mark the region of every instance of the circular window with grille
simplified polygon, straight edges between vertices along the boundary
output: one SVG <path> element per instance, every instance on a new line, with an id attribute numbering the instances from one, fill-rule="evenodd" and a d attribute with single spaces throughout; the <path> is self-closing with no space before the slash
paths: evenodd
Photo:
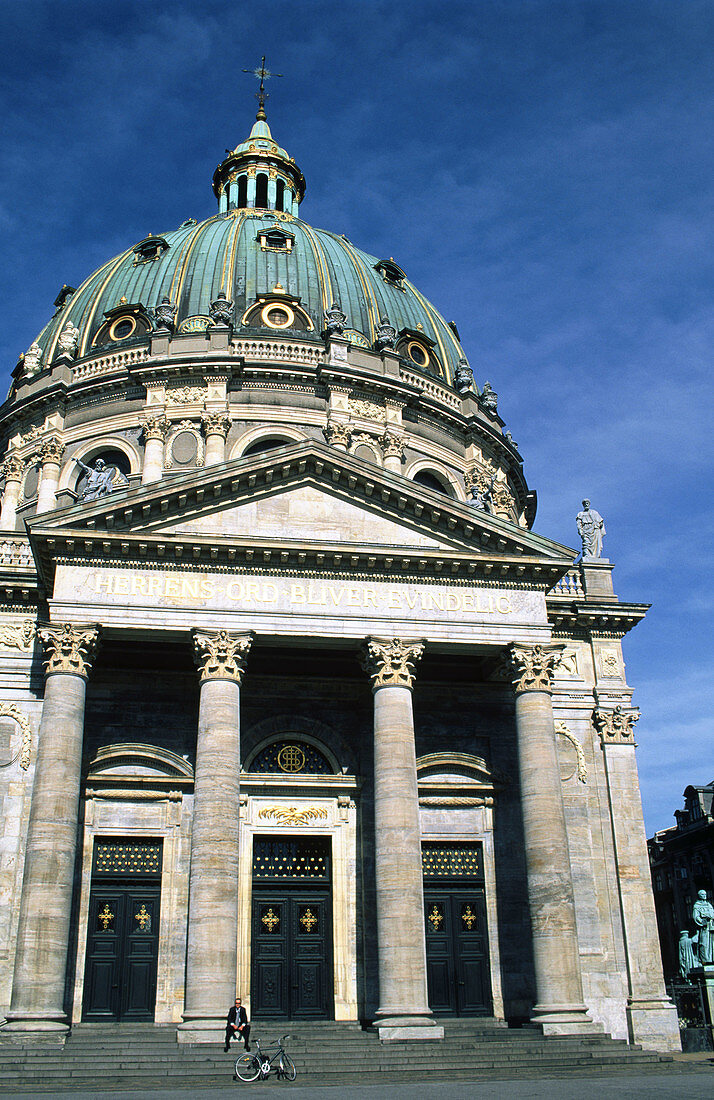
<path id="1" fill-rule="evenodd" d="M 291 327 L 294 323 L 295 317 L 294 311 L 286 304 L 269 303 L 263 307 L 261 314 L 261 318 L 264 324 L 269 327 L 279 329 L 283 329 Z"/>
<path id="2" fill-rule="evenodd" d="M 266 746 L 256 755 L 249 768 L 249 772 L 263 772 L 283 774 L 333 774 L 333 769 L 324 755 L 311 744 L 295 740 L 281 739 Z"/>

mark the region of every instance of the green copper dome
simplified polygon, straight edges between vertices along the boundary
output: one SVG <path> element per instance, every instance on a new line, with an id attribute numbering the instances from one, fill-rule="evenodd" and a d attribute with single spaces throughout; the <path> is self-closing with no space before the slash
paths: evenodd
<path id="1" fill-rule="evenodd" d="M 95 271 L 74 292 L 58 299 L 58 310 L 38 338 L 44 367 L 59 355 L 58 337 L 69 321 L 78 329 L 77 359 L 97 354 L 100 349 L 145 342 L 154 323 L 153 310 L 166 297 L 175 309 L 176 332 L 201 332 L 209 323 L 210 304 L 222 293 L 233 302 L 234 334 L 271 328 L 257 306 L 276 297 L 293 303 L 285 315 L 303 338 L 318 340 L 324 328 L 324 312 L 337 301 L 346 317 L 345 337 L 358 346 L 373 348 L 380 320 L 386 317 L 402 339 L 396 349 L 419 366 L 453 383 L 455 369 L 464 354 L 453 330 L 413 285 L 393 259 L 382 260 L 356 247 L 343 236 L 312 227 L 295 215 L 304 190 L 302 174 L 291 157 L 275 143 L 261 111 L 249 138 L 230 152 L 214 174 L 214 189 L 219 199 L 219 213 L 200 223 L 189 220 L 177 229 L 153 235 L 133 245 Z M 284 179 L 282 208 L 275 203 L 275 180 Z M 285 336 L 295 331 L 283 324 L 277 326 Z M 241 172 L 249 179 L 238 195 Z M 254 178 L 262 172 L 268 182 L 267 186 Z M 420 363 L 420 341 L 428 354 Z M 122 320 L 124 314 L 134 317 L 136 324 Z"/>

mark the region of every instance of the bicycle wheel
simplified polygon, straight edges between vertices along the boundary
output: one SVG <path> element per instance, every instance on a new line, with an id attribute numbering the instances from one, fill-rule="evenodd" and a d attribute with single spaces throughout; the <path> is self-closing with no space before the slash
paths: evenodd
<path id="1" fill-rule="evenodd" d="M 245 1082 L 251 1082 L 256 1080 L 260 1074 L 260 1062 L 255 1055 L 245 1053 L 235 1061 L 235 1073 L 238 1078 Z"/>
<path id="2" fill-rule="evenodd" d="M 284 1052 L 280 1057 L 279 1066 L 281 1072 L 287 1080 L 291 1082 L 295 1080 L 297 1073 L 296 1068 L 291 1058 Z"/>

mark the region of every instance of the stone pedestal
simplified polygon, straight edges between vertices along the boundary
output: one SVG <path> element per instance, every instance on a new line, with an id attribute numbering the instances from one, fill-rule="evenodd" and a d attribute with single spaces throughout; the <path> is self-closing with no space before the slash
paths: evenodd
<path id="1" fill-rule="evenodd" d="M 25 469 L 25 463 L 16 455 L 8 454 L 2 466 L 2 473 L 5 479 L 5 487 L 2 499 L 2 506 L 0 512 L 0 530 L 7 531 L 15 530 L 17 520 L 16 510 Z"/>
<path id="2" fill-rule="evenodd" d="M 557 758 L 551 696 L 553 673 L 560 659 L 561 646 L 510 646 L 510 667 L 516 694 L 516 717 L 522 809 L 537 1002 L 532 1011 L 531 1023 L 542 1028 L 545 1034 L 564 1035 L 602 1032 L 602 1027 L 589 1018 L 583 998 L 572 881 L 559 767 Z"/>
<path id="3" fill-rule="evenodd" d="M 145 442 L 145 451 L 142 472 L 142 484 L 148 484 L 161 479 L 163 470 L 164 441 L 171 424 L 162 413 L 146 416 L 143 422 L 143 431 Z"/>
<path id="4" fill-rule="evenodd" d="M 38 636 L 46 649 L 47 675 L 38 743 L 38 754 L 28 830 L 11 1004 L 5 1032 L 65 1033 L 69 1026 L 64 1004 L 65 983 L 77 837 L 86 681 L 98 634 L 97 627 L 80 628 L 68 625 L 38 628 Z"/>
<path id="5" fill-rule="evenodd" d="M 363 663 L 372 677 L 374 698 L 375 866 L 380 1001 L 375 1022 L 381 1040 L 443 1038 L 443 1029 L 435 1024 L 428 1004 L 422 866 L 416 762 L 411 691 L 416 660 L 421 656 L 424 643 L 369 638 Z"/>
<path id="6" fill-rule="evenodd" d="M 220 1042 L 224 1035 L 226 1013 L 236 997 L 238 906 L 240 741 L 239 732 L 240 683 L 253 635 L 237 635 L 222 631 L 211 634 L 197 631 L 194 635 L 195 654 L 201 673 L 201 685 L 195 780 L 194 815 L 192 828 L 185 1002 L 182 1022 L 177 1033 L 178 1042 Z"/>
<path id="7" fill-rule="evenodd" d="M 676 1008 L 667 995 L 664 983 L 660 948 L 636 763 L 633 727 L 639 712 L 618 707 L 613 711 L 602 708 L 595 710 L 595 723 L 600 732 L 604 757 L 619 888 L 619 895 L 627 962 L 629 994 L 626 1010 L 630 1039 L 647 1049 L 680 1051 L 681 1045 Z"/>
<path id="8" fill-rule="evenodd" d="M 64 444 L 58 439 L 54 437 L 45 440 L 40 449 L 41 461 L 41 473 L 38 491 L 37 514 L 51 510 L 56 507 L 56 497 L 59 481 L 61 459 L 65 449 Z"/>

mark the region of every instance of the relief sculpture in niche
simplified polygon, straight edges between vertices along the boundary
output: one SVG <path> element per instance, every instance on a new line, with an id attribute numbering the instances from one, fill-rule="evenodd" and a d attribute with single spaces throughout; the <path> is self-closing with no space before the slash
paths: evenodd
<path id="1" fill-rule="evenodd" d="M 7 761 L 0 761 L 0 768 L 8 768 L 19 759 L 20 766 L 23 770 L 27 770 L 31 759 L 32 737 L 31 725 L 28 718 L 16 704 L 3 702 L 0 705 L 0 717 L 8 717 L 13 719 L 19 727 L 21 732 L 21 741 L 20 746 L 16 753 Z"/>

